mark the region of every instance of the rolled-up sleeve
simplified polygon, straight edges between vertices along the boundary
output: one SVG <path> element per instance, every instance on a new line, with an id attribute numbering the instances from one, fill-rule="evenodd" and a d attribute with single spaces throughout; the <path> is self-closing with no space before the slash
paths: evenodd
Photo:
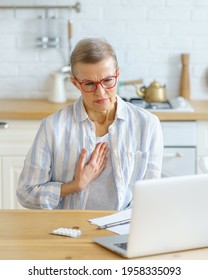
<path id="1" fill-rule="evenodd" d="M 60 191 L 62 182 L 55 182 L 51 181 L 52 175 L 52 170 L 51 166 L 52 162 L 52 141 L 49 143 L 51 131 L 46 131 L 51 128 L 46 125 L 46 120 L 43 120 L 38 131 L 32 146 L 29 151 L 24 162 L 24 166 L 19 178 L 18 186 L 16 194 L 19 201 L 24 207 L 34 209 L 38 208 L 47 209 L 52 209 L 56 208 L 60 201 Z"/>

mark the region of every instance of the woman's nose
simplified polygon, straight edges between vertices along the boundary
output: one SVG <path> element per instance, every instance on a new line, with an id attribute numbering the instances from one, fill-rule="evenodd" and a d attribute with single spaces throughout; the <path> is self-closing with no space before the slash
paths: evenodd
<path id="1" fill-rule="evenodd" d="M 97 88 L 95 92 L 97 95 L 103 95 L 105 93 L 105 89 L 103 88 L 101 84 L 97 84 Z"/>

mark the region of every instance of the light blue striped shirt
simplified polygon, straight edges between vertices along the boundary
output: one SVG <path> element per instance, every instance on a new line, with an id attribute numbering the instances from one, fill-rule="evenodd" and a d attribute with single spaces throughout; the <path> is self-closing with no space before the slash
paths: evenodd
<path id="1" fill-rule="evenodd" d="M 33 143 L 25 159 L 24 166 L 19 179 L 19 184 L 17 190 L 17 196 L 19 201 L 24 207 L 34 209 L 85 209 L 88 198 L 92 209 L 98 209 L 95 205 L 99 205 L 98 201 L 94 204 L 87 187 L 79 193 L 74 193 L 63 198 L 60 195 L 61 185 L 74 179 L 76 165 L 83 147 L 87 149 L 87 160 L 89 160 L 90 156 L 96 145 L 96 133 L 94 124 L 89 118 L 86 112 L 82 100 L 81 96 L 75 103 L 61 110 L 42 120 L 41 124 Z M 110 126 L 108 130 L 108 136 L 112 168 L 116 190 L 114 202 L 110 209 L 122 210 L 129 206 L 132 200 L 132 191 L 135 181 L 152 178 L 159 178 L 161 174 L 163 147 L 163 140 L 161 126 L 157 117 L 151 113 L 124 101 L 117 95 L 117 110 L 114 122 Z M 99 191 L 92 199 L 105 201 L 106 197 L 100 197 Z"/>

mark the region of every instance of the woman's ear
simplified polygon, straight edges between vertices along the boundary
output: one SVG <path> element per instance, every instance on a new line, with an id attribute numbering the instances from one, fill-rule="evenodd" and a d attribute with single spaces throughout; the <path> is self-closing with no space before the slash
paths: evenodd
<path id="1" fill-rule="evenodd" d="M 119 79 L 120 75 L 120 68 L 118 66 L 116 73 Z"/>
<path id="2" fill-rule="evenodd" d="M 73 77 L 71 77 L 69 78 L 73 85 L 79 90 L 80 90 L 78 86 L 80 84 L 78 84 L 76 79 Z"/>

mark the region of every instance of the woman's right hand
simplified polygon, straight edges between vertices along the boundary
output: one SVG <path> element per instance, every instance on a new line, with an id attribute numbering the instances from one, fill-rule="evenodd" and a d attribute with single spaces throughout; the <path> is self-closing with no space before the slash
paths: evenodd
<path id="1" fill-rule="evenodd" d="M 86 159 L 87 153 L 85 148 L 82 149 L 81 154 L 76 167 L 75 176 L 74 181 L 67 183 L 63 184 L 61 190 L 61 196 L 63 197 L 70 194 L 74 192 L 78 192 L 82 190 L 93 180 L 101 174 L 105 167 L 107 162 L 107 155 L 108 149 L 109 151 L 108 145 L 106 142 L 102 142 L 97 144 L 88 162 L 86 164 Z"/>
<path id="2" fill-rule="evenodd" d="M 93 180 L 101 174 L 105 167 L 106 166 L 107 158 L 108 147 L 106 142 L 102 142 L 97 144 L 88 162 L 86 164 L 86 158 L 87 154 L 85 149 L 83 147 L 76 169 L 75 177 L 75 181 L 77 184 L 79 192 L 81 190 Z"/>

